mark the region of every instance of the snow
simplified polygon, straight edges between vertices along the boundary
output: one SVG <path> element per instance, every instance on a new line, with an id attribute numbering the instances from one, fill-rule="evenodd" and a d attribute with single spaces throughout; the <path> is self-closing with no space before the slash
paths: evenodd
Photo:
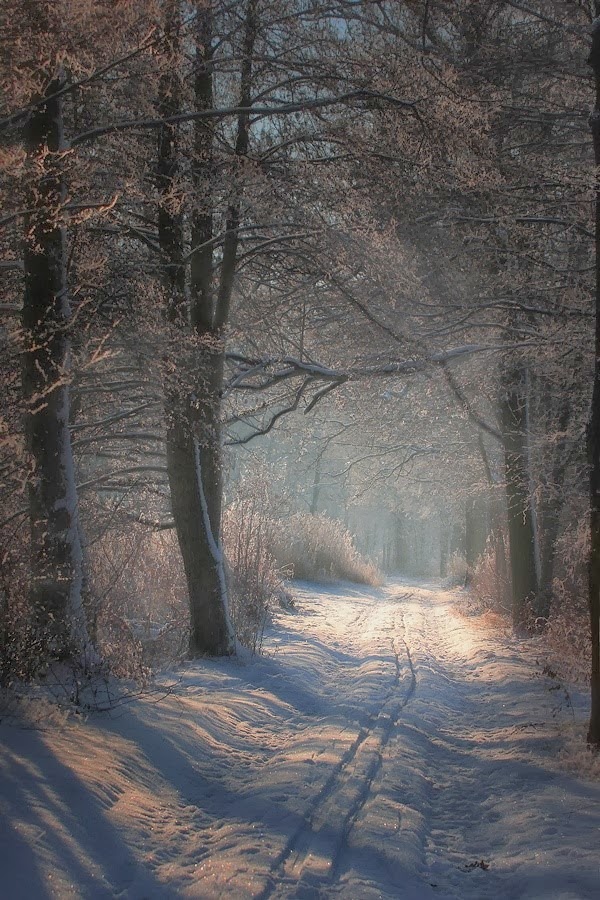
<path id="1" fill-rule="evenodd" d="M 204 530 L 210 554 L 216 567 L 219 582 L 229 646 L 233 652 L 235 644 L 234 628 L 231 619 L 230 612 L 223 551 L 219 542 L 219 535 L 214 536 L 204 487 L 203 474 L 201 464 L 201 453 L 198 438 L 194 436 L 194 451 L 196 478 L 196 484 L 199 494 Z"/>
<path id="2" fill-rule="evenodd" d="M 86 721 L 54 716 L 42 726 L 15 719 L 0 725 L 0 845 L 1 895 L 11 900 L 43 898 L 315 898 L 327 896 L 349 898 L 575 900 L 600 897 L 600 777 L 582 744 L 586 697 L 541 674 L 535 647 L 460 611 L 461 595 L 428 585 L 396 581 L 376 590 L 346 586 L 298 586 L 298 611 L 279 614 L 265 640 L 266 656 L 190 663 L 161 678 L 168 693 L 150 693 Z"/>

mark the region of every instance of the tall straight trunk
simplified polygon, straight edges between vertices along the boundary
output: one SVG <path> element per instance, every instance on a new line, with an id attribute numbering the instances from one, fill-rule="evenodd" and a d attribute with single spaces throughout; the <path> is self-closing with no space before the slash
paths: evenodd
<path id="1" fill-rule="evenodd" d="M 192 171 L 196 196 L 192 222 L 192 253 L 190 271 L 190 324 L 199 342 L 195 364 L 196 392 L 189 414 L 193 424 L 193 442 L 180 449 L 177 462 L 181 471 L 193 468 L 194 482 L 188 475 L 176 489 L 177 495 L 188 490 L 188 503 L 194 502 L 193 534 L 186 528 L 187 537 L 180 542 L 193 585 L 190 589 L 191 617 L 190 650 L 193 656 L 205 653 L 216 655 L 229 654 L 233 648 L 233 634 L 228 612 L 223 557 L 220 540 L 222 505 L 222 470 L 221 401 L 224 372 L 224 330 L 228 323 L 237 259 L 240 205 L 238 197 L 229 205 L 217 296 L 213 289 L 213 226 L 211 184 L 214 131 L 211 124 L 198 120 L 195 132 L 195 158 Z M 210 108 L 213 103 L 212 50 L 212 14 L 209 6 L 198 12 L 196 36 L 197 68 L 195 82 L 195 101 L 198 111 Z M 252 59 L 256 34 L 256 0 L 249 0 L 241 70 L 240 106 L 249 107 L 251 100 Z M 247 155 L 249 143 L 249 115 L 241 114 L 238 119 L 235 153 L 240 158 Z"/>
<path id="2" fill-rule="evenodd" d="M 408 561 L 406 533 L 406 521 L 405 516 L 401 513 L 394 513 L 394 533 L 393 537 L 394 543 L 394 571 L 401 572 L 406 572 Z"/>
<path id="3" fill-rule="evenodd" d="M 563 504 L 561 498 L 547 499 L 542 500 L 541 515 L 540 582 L 539 601 L 536 607 L 537 615 L 547 620 L 551 610 L 554 573 L 554 567 L 556 556 L 556 544 L 559 536 L 560 516 Z"/>
<path id="4" fill-rule="evenodd" d="M 500 404 L 500 417 L 504 446 L 505 479 L 508 519 L 509 547 L 512 588 L 512 619 L 515 630 L 522 631 L 526 624 L 528 602 L 534 601 L 538 587 L 536 574 L 535 543 L 529 486 L 526 409 L 524 373 L 521 369 L 513 368 L 503 376 L 503 386 Z"/>
<path id="5" fill-rule="evenodd" d="M 531 425 L 532 376 L 529 367 L 526 367 L 524 375 L 525 385 L 525 434 L 526 438 L 525 445 L 527 464 L 529 495 L 529 500 L 534 546 L 534 555 L 536 582 L 537 588 L 535 598 L 535 614 L 539 616 L 541 575 L 541 556 L 539 522 L 536 500 L 536 484 L 534 474 L 531 447 L 531 437 L 532 433 Z"/>
<path id="6" fill-rule="evenodd" d="M 214 135 L 214 120 L 198 120 L 194 128 L 194 157 L 192 161 L 193 199 L 191 238 L 193 250 L 190 265 L 191 295 L 190 316 L 192 328 L 199 335 L 210 334 L 213 328 L 214 310 L 213 285 L 213 219 Z M 196 68 L 194 84 L 195 105 L 197 112 L 213 108 L 212 11 L 208 6 L 197 11 L 196 32 Z"/>
<path id="7" fill-rule="evenodd" d="M 455 522 L 452 526 L 450 536 L 450 554 L 465 555 L 465 536 L 463 527 Z"/>
<path id="8" fill-rule="evenodd" d="M 216 473 L 208 452 L 208 462 L 202 462 L 206 437 L 215 427 L 214 387 L 204 375 L 205 353 L 202 347 L 196 349 L 191 371 L 181 371 L 177 345 L 171 351 L 171 367 L 176 376 L 168 381 L 166 389 L 167 417 L 166 453 L 172 510 L 186 577 L 190 612 L 190 655 L 227 655 L 233 651 L 233 634 L 228 612 L 219 535 L 221 486 L 219 469 Z M 182 332 L 190 339 L 192 334 L 187 306 L 185 266 L 183 260 L 184 234 L 182 214 L 172 202 L 180 171 L 181 157 L 177 129 L 167 126 L 159 130 L 157 180 L 163 200 L 159 209 L 158 227 L 165 285 L 167 289 L 167 317 L 173 327 L 175 337 Z M 161 116 L 166 117 L 179 111 L 180 92 L 177 73 L 179 16 L 178 2 L 173 2 L 168 11 L 168 30 L 172 62 L 161 80 L 159 88 L 159 107 Z M 193 285 L 198 288 L 198 258 L 207 248 L 203 248 L 194 255 L 196 280 Z M 192 232 L 192 240 L 198 240 L 197 217 Z M 205 293 L 210 286 L 204 283 Z"/>
<path id="9" fill-rule="evenodd" d="M 26 410 L 24 426 L 27 447 L 35 467 L 28 489 L 31 536 L 31 563 L 32 577 L 30 597 L 40 624 L 51 639 L 53 651 L 66 656 L 86 640 L 84 616 L 81 599 L 82 583 L 82 550 L 79 531 L 77 498 L 69 424 L 70 312 L 66 268 L 66 233 L 59 220 L 65 197 L 61 155 L 65 149 L 62 97 L 50 98 L 65 85 L 64 75 L 60 74 L 51 81 L 46 90 L 47 103 L 34 108 L 25 127 L 25 144 L 31 164 L 32 177 L 24 254 L 25 287 L 22 320 L 24 345 L 22 371 L 22 384 Z"/>
<path id="10" fill-rule="evenodd" d="M 595 306 L 595 341 L 594 376 L 590 417 L 587 432 L 587 444 L 590 478 L 590 546 L 589 569 L 589 603 L 592 657 L 591 682 L 591 710 L 587 742 L 600 749 L 600 3 L 596 3 L 597 18 L 593 22 L 591 54 L 588 61 L 594 71 L 595 85 L 595 106 L 590 119 L 596 169 L 595 224 L 595 256 L 596 278 L 594 302 Z"/>
<path id="11" fill-rule="evenodd" d="M 547 619 L 550 613 L 553 588 L 554 566 L 556 555 L 556 547 L 560 529 L 560 520 L 564 502 L 564 484 L 568 466 L 567 439 L 563 436 L 553 448 L 553 463 L 549 480 L 542 496 L 540 508 L 541 556 L 540 589 L 540 601 L 537 614 Z M 570 401 L 564 400 L 559 411 L 557 426 L 559 434 L 565 435 L 572 413 Z"/>
<path id="12" fill-rule="evenodd" d="M 192 210 L 189 297 L 185 297 L 181 223 L 165 201 L 159 220 L 159 239 L 164 258 L 167 284 L 174 297 L 189 300 L 189 321 L 176 313 L 187 306 L 178 300 L 169 303 L 175 325 L 196 338 L 192 377 L 183 372 L 182 385 L 171 394 L 167 440 L 167 464 L 173 513 L 186 574 L 190 606 L 190 655 L 227 655 L 234 650 L 234 638 L 228 611 L 223 556 L 220 544 L 222 493 L 221 401 L 224 372 L 224 330 L 228 323 L 237 259 L 240 206 L 237 188 L 228 210 L 217 297 L 213 289 L 213 202 L 212 191 L 214 126 L 208 121 L 198 120 L 195 125 L 194 154 L 192 173 L 195 197 Z M 195 106 L 200 111 L 213 107 L 212 49 L 212 10 L 208 4 L 196 12 L 196 47 Z M 159 182 L 166 200 L 176 182 L 179 159 L 175 130 L 163 127 L 159 141 Z M 240 106 L 249 107 L 251 99 L 252 58 L 256 33 L 256 0 L 248 1 L 241 75 Z M 179 95 L 174 65 L 161 82 L 161 115 L 173 114 Z M 249 115 L 245 112 L 239 116 L 235 152 L 239 158 L 248 154 Z M 177 34 L 178 3 L 170 4 L 173 40 Z"/>
<path id="13" fill-rule="evenodd" d="M 217 541 L 221 530 L 222 480 L 221 400 L 224 366 L 224 349 L 221 335 L 215 327 L 215 301 L 213 285 L 213 196 L 212 192 L 214 123 L 200 120 L 195 125 L 195 156 L 192 169 L 194 183 L 195 205 L 192 218 L 192 242 L 194 250 L 191 260 L 190 285 L 190 318 L 192 329 L 200 340 L 196 376 L 198 383 L 196 410 L 197 435 L 202 457 L 201 475 L 203 480 L 202 489 L 208 511 L 210 530 Z M 198 13 L 196 36 L 197 66 L 195 80 L 195 102 L 198 111 L 213 107 L 212 40 L 212 10 L 208 7 Z M 218 567 L 211 565 L 207 567 L 205 591 L 217 595 L 221 582 Z M 204 552 L 210 551 L 208 533 L 205 537 Z"/>
<path id="14" fill-rule="evenodd" d="M 447 526 L 440 516 L 440 577 L 445 578 L 448 573 L 448 564 L 449 532 Z"/>
<path id="15" fill-rule="evenodd" d="M 208 351 L 201 351 L 198 361 L 202 379 L 198 391 L 175 421 L 168 436 L 167 457 L 172 506 L 186 574 L 190 606 L 190 656 L 206 655 L 217 656 L 233 653 L 234 637 L 229 615 L 220 536 L 222 491 L 222 472 L 220 452 L 218 387 L 222 380 L 221 366 L 207 367 Z M 209 382 L 206 376 L 214 376 L 214 381 Z"/>
<path id="16" fill-rule="evenodd" d="M 237 262 L 237 253 L 239 240 L 240 210 L 240 191 L 238 190 L 228 209 L 221 267 L 221 274 L 214 319 L 214 328 L 218 333 L 228 324 L 230 307 Z M 240 87 L 239 106 L 247 110 L 251 105 L 252 64 L 257 31 L 257 20 L 256 16 L 258 0 L 248 0 L 246 14 Z M 238 116 L 235 149 L 235 156 L 239 161 L 247 156 L 249 148 L 250 115 L 246 112 Z"/>
<path id="17" fill-rule="evenodd" d="M 475 543 L 476 522 L 475 509 L 475 503 L 473 497 L 467 497 L 465 505 L 465 561 L 466 565 L 465 578 L 465 586 L 470 585 L 472 581 L 473 571 L 477 557 Z"/>
<path id="18" fill-rule="evenodd" d="M 479 558 L 484 553 L 488 532 L 487 517 L 487 507 L 483 498 L 467 497 L 465 513 L 465 554 L 467 570 L 466 579 L 467 584 L 472 580 L 473 572 Z"/>
<path id="19" fill-rule="evenodd" d="M 492 492 L 495 484 L 489 457 L 482 432 L 480 429 L 477 436 L 478 447 L 490 494 L 488 495 L 485 526 L 486 530 L 486 543 L 489 542 L 494 558 L 496 582 L 499 587 L 499 594 L 503 607 L 508 599 L 505 588 L 508 580 L 508 575 L 503 531 L 504 507 Z"/>

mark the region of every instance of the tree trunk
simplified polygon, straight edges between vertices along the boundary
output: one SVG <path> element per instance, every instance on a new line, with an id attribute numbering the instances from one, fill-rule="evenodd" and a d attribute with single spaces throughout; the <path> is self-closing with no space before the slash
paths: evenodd
<path id="1" fill-rule="evenodd" d="M 237 262 L 238 234 L 240 207 L 237 199 L 229 205 L 217 297 L 213 300 L 212 275 L 212 209 L 210 191 L 212 160 L 213 128 L 199 120 L 195 133 L 195 166 L 193 172 L 197 194 L 203 185 L 209 196 L 194 214 L 192 231 L 194 247 L 191 264 L 190 317 L 193 330 L 202 343 L 197 358 L 197 392 L 193 406 L 195 453 L 193 459 L 197 493 L 201 503 L 201 515 L 194 518 L 201 528 L 197 535 L 194 566 L 202 565 L 202 575 L 196 572 L 196 593 L 191 597 L 192 619 L 190 646 L 191 654 L 208 653 L 222 655 L 233 651 L 233 634 L 228 612 L 222 550 L 220 545 L 222 490 L 221 400 L 224 369 L 224 331 L 228 323 Z M 212 11 L 208 8 L 199 13 L 196 40 L 198 63 L 195 84 L 196 107 L 200 110 L 209 108 L 213 102 L 212 65 Z M 252 60 L 256 33 L 256 0 L 249 0 L 246 17 L 239 106 L 247 108 L 251 101 Z M 247 156 L 249 144 L 249 114 L 243 113 L 238 118 L 235 154 L 239 157 Z"/>
<path id="2" fill-rule="evenodd" d="M 200 342 L 196 362 L 197 391 L 193 413 L 195 437 L 192 459 L 196 485 L 201 506 L 196 546 L 196 552 L 202 564 L 202 572 L 192 606 L 192 626 L 190 638 L 190 649 L 193 655 L 209 652 L 213 655 L 226 655 L 234 649 L 234 636 L 228 610 L 221 544 L 222 483 L 222 445 L 220 420 L 224 362 L 224 348 L 221 329 L 215 326 L 216 311 L 213 288 L 213 257 L 212 168 L 214 128 L 211 123 L 199 121 L 195 128 L 195 156 L 193 172 L 196 201 L 200 206 L 195 209 L 192 220 L 192 236 L 194 251 L 191 261 L 190 294 L 190 317 L 192 328 Z M 212 43 L 212 11 L 208 8 L 199 12 L 196 34 L 197 68 L 195 82 L 195 101 L 197 110 L 209 109 L 213 104 Z M 213 647 L 208 649 L 203 634 L 206 627 Z"/>
<path id="3" fill-rule="evenodd" d="M 440 518 L 440 577 L 445 578 L 448 573 L 449 544 L 450 538 L 448 530 L 445 524 L 444 524 Z"/>
<path id="4" fill-rule="evenodd" d="M 535 599 L 537 588 L 535 553 L 535 539 L 530 505 L 527 447 L 526 412 L 524 393 L 524 372 L 513 368 L 503 377 L 503 394 L 500 404 L 500 418 L 504 444 L 505 477 L 508 519 L 509 549 L 512 585 L 512 618 L 515 631 L 524 631 L 527 619 L 527 604 Z"/>
<path id="5" fill-rule="evenodd" d="M 450 554 L 464 555 L 465 551 L 465 536 L 463 527 L 455 522 L 452 526 L 450 538 Z"/>
<path id="6" fill-rule="evenodd" d="M 552 599 L 552 587 L 554 575 L 554 564 L 556 556 L 556 543 L 558 538 L 560 526 L 560 515 L 563 504 L 560 498 L 550 499 L 545 498 L 542 503 L 541 516 L 541 570 L 539 600 L 536 609 L 537 615 L 545 619 L 549 618 Z"/>
<path id="7" fill-rule="evenodd" d="M 222 551 L 220 544 L 222 490 L 221 430 L 220 420 L 224 365 L 224 330 L 228 322 L 237 261 L 240 206 L 238 196 L 229 204 L 216 302 L 213 287 L 213 201 L 211 187 L 214 128 L 208 121 L 196 120 L 192 170 L 196 199 L 192 214 L 189 299 L 189 327 L 184 319 L 186 283 L 183 263 L 181 222 L 169 201 L 175 188 L 179 161 L 175 129 L 165 127 L 160 131 L 158 172 L 163 201 L 159 218 L 159 240 L 165 263 L 166 282 L 172 297 L 169 303 L 171 321 L 196 339 L 191 372 L 177 372 L 179 364 L 175 351 L 173 355 L 174 385 L 167 391 L 168 403 L 167 464 L 173 514 L 184 564 L 190 604 L 190 655 L 224 655 L 233 652 L 234 638 L 228 611 Z M 195 100 L 198 112 L 213 106 L 212 61 L 212 14 L 210 6 L 197 10 Z M 252 58 L 256 33 L 256 0 L 248 0 L 239 105 L 248 108 L 251 100 Z M 161 82 L 160 108 L 163 117 L 176 113 L 180 95 L 175 64 Z M 248 155 L 249 113 L 241 113 L 238 120 L 235 154 L 241 157 Z M 177 38 L 178 3 L 172 3 L 170 11 L 173 40 Z"/>
<path id="8" fill-rule="evenodd" d="M 484 553 L 487 536 L 487 511 L 485 503 L 482 498 L 468 497 L 466 501 L 465 518 L 465 554 L 467 570 L 466 580 L 467 584 L 471 582 L 474 569 L 479 558 Z"/>
<path id="9" fill-rule="evenodd" d="M 194 206 L 192 212 L 192 251 L 190 266 L 191 296 L 190 317 L 193 330 L 200 335 L 212 332 L 214 316 L 213 281 L 213 223 L 214 121 L 209 120 L 196 122 L 194 129 L 194 158 L 192 162 L 192 173 L 194 193 Z M 196 10 L 196 69 L 194 85 L 195 106 L 197 111 L 207 110 L 213 107 L 212 12 L 208 4 L 205 9 Z"/>
<path id="10" fill-rule="evenodd" d="M 190 611 L 190 655 L 228 655 L 234 650 L 233 631 L 228 613 L 223 561 L 220 546 L 221 479 L 219 430 L 218 425 L 220 385 L 222 381 L 222 353 L 197 341 L 189 369 L 180 357 L 180 348 L 173 344 L 170 354 L 172 375 L 167 382 L 167 466 L 172 510 L 186 577 Z M 191 343 L 193 334 L 187 315 L 185 267 L 183 261 L 183 222 L 181 213 L 172 202 L 181 161 L 176 128 L 164 127 L 159 131 L 157 180 L 163 199 L 159 211 L 158 226 L 165 284 L 168 292 L 167 316 L 174 327 L 174 339 L 182 332 Z M 177 3 L 171 5 L 169 24 L 173 62 L 160 84 L 159 106 L 162 117 L 178 112 L 180 93 L 177 74 L 179 13 Z M 197 314 L 210 303 L 210 281 L 206 273 L 206 246 L 199 246 L 192 255 L 192 321 L 197 334 L 201 329 Z M 202 244 L 211 222 L 199 213 L 193 219 L 192 238 Z"/>
<path id="11" fill-rule="evenodd" d="M 228 611 L 223 561 L 217 526 L 220 518 L 221 482 L 220 473 L 211 472 L 203 457 L 214 458 L 214 454 L 205 454 L 184 415 L 178 415 L 169 431 L 167 446 L 167 463 L 173 513 L 186 576 L 190 608 L 190 655 L 194 657 L 206 654 L 212 656 L 229 655 L 233 649 L 233 633 Z"/>
<path id="12" fill-rule="evenodd" d="M 531 449 L 531 436 L 532 432 L 531 425 L 532 379 L 529 366 L 524 371 L 525 432 L 525 449 L 527 464 L 529 505 L 534 545 L 535 578 L 537 587 L 534 599 L 536 616 L 540 616 L 541 594 L 541 555 L 539 522 L 536 498 L 536 486 Z"/>
<path id="13" fill-rule="evenodd" d="M 85 624 L 81 600 L 82 574 L 82 551 L 79 532 L 77 497 L 69 425 L 69 390 L 70 344 L 68 330 L 70 315 L 66 269 L 66 235 L 60 219 L 65 196 L 61 155 L 65 149 L 62 97 L 47 100 L 32 112 L 25 127 L 25 143 L 31 165 L 32 178 L 24 253 L 25 288 L 22 318 L 24 345 L 22 375 L 23 393 L 26 407 L 24 427 L 27 447 L 35 468 L 28 489 L 31 535 L 31 556 L 32 578 L 30 597 L 40 624 L 50 639 L 53 651 L 62 656 L 70 654 L 86 641 Z M 45 96 L 50 97 L 64 86 L 64 75 L 59 75 L 48 85 Z"/>
<path id="14" fill-rule="evenodd" d="M 553 591 L 554 566 L 556 555 L 556 545 L 560 530 L 560 522 L 564 501 L 564 484 L 569 461 L 568 444 L 566 433 L 572 414 L 572 408 L 569 399 L 563 401 L 558 415 L 557 424 L 558 433 L 562 436 L 552 450 L 553 463 L 550 476 L 541 498 L 540 511 L 541 555 L 540 590 L 540 601 L 537 614 L 547 619 L 549 617 Z M 551 398 L 547 395 L 546 400 L 548 408 L 551 404 Z"/>
<path id="15" fill-rule="evenodd" d="M 587 741 L 593 746 L 600 749 L 600 17 L 594 20 L 592 32 L 592 45 L 589 61 L 595 76 L 595 106 L 590 119 L 596 168 L 595 223 L 595 261 L 596 273 L 595 296 L 595 344 L 594 377 L 591 410 L 587 433 L 587 444 L 590 478 L 590 546 L 589 571 L 589 602 L 592 658 L 591 681 L 591 711 Z M 600 4 L 596 3 L 596 14 L 600 16 Z"/>

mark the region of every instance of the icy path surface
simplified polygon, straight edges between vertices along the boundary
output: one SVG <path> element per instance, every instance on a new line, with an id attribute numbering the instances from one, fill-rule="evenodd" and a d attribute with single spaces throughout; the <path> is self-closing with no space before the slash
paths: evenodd
<path id="1" fill-rule="evenodd" d="M 490 632 L 456 612 L 456 597 L 435 587 L 396 582 L 380 590 L 303 585 L 296 614 L 281 614 L 266 640 L 267 656 L 251 661 L 200 662 L 177 671 L 175 691 L 159 702 L 152 696 L 79 724 L 69 722 L 39 730 L 6 723 L 0 727 L 0 896 L 12 900 L 52 897 L 107 898 L 346 898 L 582 900 L 600 897 L 600 783 L 568 772 L 558 758 L 571 718 L 585 715 L 554 680 L 539 675 L 530 646 Z"/>

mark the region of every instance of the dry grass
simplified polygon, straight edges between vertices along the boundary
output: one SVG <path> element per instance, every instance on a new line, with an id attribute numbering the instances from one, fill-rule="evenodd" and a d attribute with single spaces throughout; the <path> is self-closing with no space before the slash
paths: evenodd
<path id="1" fill-rule="evenodd" d="M 584 685 L 589 683 L 591 668 L 591 645 L 589 615 L 587 601 L 581 594 L 566 594 L 558 586 L 558 597 L 555 593 L 555 599 L 550 617 L 542 636 L 542 643 L 548 660 L 554 670 L 563 678 L 573 683 Z"/>
<path id="2" fill-rule="evenodd" d="M 280 519 L 274 528 L 272 538 L 272 552 L 280 567 L 288 570 L 294 578 L 306 580 L 344 580 L 374 586 L 382 584 L 382 576 L 374 564 L 360 555 L 354 545 L 352 537 L 341 523 L 324 516 L 316 516 L 305 514 L 296 514 L 287 519 Z"/>
<path id="3" fill-rule="evenodd" d="M 45 634 L 27 600 L 25 587 L 18 582 L 0 587 L 0 687 L 9 687 L 17 681 L 27 681 L 33 678 L 43 670 L 49 657 L 50 634 Z"/>
<path id="4" fill-rule="evenodd" d="M 453 587 L 465 584 L 468 572 L 466 560 L 462 554 L 455 552 L 448 558 L 447 574 L 443 581 L 446 587 Z"/>
<path id="5" fill-rule="evenodd" d="M 471 580 L 471 594 L 474 599 L 481 609 L 492 611 L 505 618 L 511 612 L 510 583 L 506 573 L 502 574 L 499 570 L 497 549 L 488 543 L 485 551 L 478 560 L 473 572 Z"/>
<path id="6" fill-rule="evenodd" d="M 542 636 L 542 641 L 549 664 L 565 680 L 582 685 L 588 685 L 591 671 L 591 645 L 588 598 L 589 520 L 586 514 L 573 516 L 558 542 L 555 575 L 552 586 L 552 602 L 549 620 Z"/>
<path id="7" fill-rule="evenodd" d="M 176 661 L 184 656 L 187 649 L 189 625 L 186 584 L 175 531 L 152 533 L 134 526 L 126 532 L 119 530 L 110 531 L 94 542 L 89 553 L 90 577 L 93 593 L 88 602 L 88 617 L 93 625 L 93 636 L 99 651 L 112 673 L 120 677 L 147 678 L 148 667 Z"/>
<path id="8" fill-rule="evenodd" d="M 547 622 L 540 622 L 531 611 L 530 624 L 532 633 L 537 633 L 540 651 L 546 664 L 562 678 L 572 683 L 585 684 L 589 682 L 591 659 L 588 606 L 587 602 L 584 564 L 586 549 L 585 542 L 571 541 L 570 546 L 571 558 L 567 566 L 563 557 L 563 579 L 554 579 L 551 611 Z M 495 619 L 499 627 L 505 629 L 510 623 L 510 584 L 508 579 L 499 577 L 494 553 L 489 546 L 480 559 L 473 574 L 469 600 L 470 605 L 479 612 L 485 613 L 493 628 Z"/>
<path id="9" fill-rule="evenodd" d="M 260 652 L 264 627 L 274 606 L 289 606 L 292 602 L 291 594 L 286 590 L 274 557 L 271 551 L 273 526 L 264 514 L 261 503 L 254 497 L 246 497 L 235 502 L 226 510 L 223 523 L 223 539 L 228 568 L 228 577 L 230 597 L 230 609 L 237 639 L 252 652 Z"/>

